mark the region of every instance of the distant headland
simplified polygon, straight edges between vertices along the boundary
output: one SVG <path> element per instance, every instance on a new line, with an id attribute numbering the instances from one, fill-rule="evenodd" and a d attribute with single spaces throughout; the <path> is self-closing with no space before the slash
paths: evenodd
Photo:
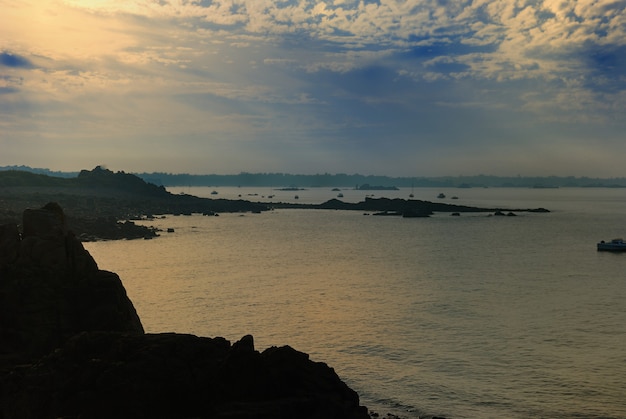
<path id="1" fill-rule="evenodd" d="M 254 173 L 242 172 L 238 174 L 177 174 L 160 172 L 132 173 L 149 183 L 162 186 L 242 186 L 302 188 L 317 187 L 351 187 L 359 189 L 364 186 L 374 185 L 378 188 L 410 187 L 457 188 L 511 187 L 530 188 L 593 187 L 616 188 L 626 187 L 626 177 L 614 178 L 601 178 L 566 176 L 512 176 L 508 177 L 487 175 L 426 177 L 422 176 L 408 177 L 397 177 L 355 174 L 331 174 L 327 173 L 311 175 L 276 173 Z M 26 166 L 0 166 L 0 171 L 22 171 L 62 178 L 74 178 L 79 176 L 80 172 L 64 172 Z"/>

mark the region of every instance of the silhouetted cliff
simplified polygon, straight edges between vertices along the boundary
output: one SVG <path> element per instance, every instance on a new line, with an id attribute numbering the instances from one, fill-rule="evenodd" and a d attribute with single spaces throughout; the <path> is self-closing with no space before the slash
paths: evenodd
<path id="1" fill-rule="evenodd" d="M 252 335 L 233 344 L 222 338 L 208 338 L 175 333 L 145 334 L 140 320 L 118 276 L 113 273 L 99 270 L 97 264 L 68 227 L 64 212 L 58 204 L 50 203 L 40 209 L 26 209 L 23 214 L 23 232 L 14 224 L 0 225 L 0 419 L 69 418 L 320 418 L 364 419 L 369 417 L 367 409 L 359 405 L 359 397 L 326 364 L 311 361 L 307 355 L 288 346 L 270 348 L 260 353 L 255 349 Z"/>
<path id="2" fill-rule="evenodd" d="M 143 328 L 135 310 L 118 276 L 111 272 L 99 270 L 97 264 L 68 227 L 63 211 L 58 204 L 50 203 L 40 209 L 26 209 L 23 214 L 23 232 L 14 224 L 0 225 L 0 353 L 4 362 L 12 360 L 26 362 L 33 357 L 39 357 L 49 352 L 78 332 L 98 330 L 143 333 Z"/>

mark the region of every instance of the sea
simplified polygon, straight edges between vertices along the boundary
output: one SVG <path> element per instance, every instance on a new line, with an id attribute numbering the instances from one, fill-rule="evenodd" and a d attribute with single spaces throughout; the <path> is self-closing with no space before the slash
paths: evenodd
<path id="1" fill-rule="evenodd" d="M 148 333 L 173 332 L 225 338 L 233 342 L 251 333 L 257 350 L 286 345 L 309 354 L 312 361 L 328 363 L 345 383 L 358 392 L 362 404 L 383 416 L 389 413 L 410 419 L 437 416 L 449 418 L 626 418 L 626 254 L 596 251 L 596 242 L 626 236 L 626 188 L 449 188 L 407 188 L 394 191 L 361 191 L 348 188 L 312 188 L 295 191 L 248 187 L 168 187 L 170 193 L 264 202 L 320 203 L 335 198 L 354 203 L 369 197 L 406 198 L 501 209 L 517 216 L 495 216 L 488 212 L 464 214 L 437 213 L 428 218 L 377 216 L 359 211 L 297 209 L 276 209 L 258 214 L 223 213 L 216 216 L 163 214 L 137 223 L 162 228 L 160 236 L 151 240 L 102 241 L 84 244 L 101 268 L 118 273 Z M 549 213 L 520 212 L 526 208 L 547 208 Z"/>

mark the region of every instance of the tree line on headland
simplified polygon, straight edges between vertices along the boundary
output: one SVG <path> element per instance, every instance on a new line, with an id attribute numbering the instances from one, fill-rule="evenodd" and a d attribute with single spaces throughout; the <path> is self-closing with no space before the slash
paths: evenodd
<path id="1" fill-rule="evenodd" d="M 193 174 L 179 173 L 154 172 L 150 173 L 133 173 L 138 177 L 149 183 L 160 186 L 228 186 L 273 187 L 289 186 L 306 187 L 356 187 L 363 184 L 378 185 L 386 187 L 433 187 L 437 188 L 452 187 L 468 188 L 473 187 L 512 187 L 535 188 L 580 187 L 626 187 L 626 177 L 612 178 L 599 178 L 564 176 L 531 177 L 525 176 L 512 176 L 508 177 L 484 175 L 466 176 L 416 177 L 397 177 L 340 173 L 336 174 L 325 173 L 312 175 L 277 173 L 256 173 L 242 172 L 238 174 Z M 13 170 L 29 172 L 62 178 L 71 178 L 79 176 L 79 172 L 62 172 L 24 166 L 2 166 L 0 171 Z"/>

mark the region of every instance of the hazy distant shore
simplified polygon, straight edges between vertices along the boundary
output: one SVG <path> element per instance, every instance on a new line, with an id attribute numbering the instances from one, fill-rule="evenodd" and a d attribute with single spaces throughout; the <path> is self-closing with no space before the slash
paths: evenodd
<path id="1" fill-rule="evenodd" d="M 317 174 L 311 175 L 279 173 L 250 173 L 244 172 L 237 174 L 196 174 L 155 172 L 147 173 L 133 173 L 148 183 L 170 187 L 179 186 L 229 186 L 262 187 L 356 187 L 366 184 L 388 187 L 421 188 L 425 187 L 442 188 L 463 188 L 504 187 L 539 188 L 584 187 L 621 188 L 626 187 L 626 177 L 612 178 L 603 178 L 564 176 L 501 176 L 483 175 L 430 177 L 426 176 L 401 177 L 353 174 Z M 0 166 L 0 171 L 17 170 L 63 178 L 76 178 L 80 172 L 53 171 L 49 169 L 14 165 L 12 166 Z"/>

